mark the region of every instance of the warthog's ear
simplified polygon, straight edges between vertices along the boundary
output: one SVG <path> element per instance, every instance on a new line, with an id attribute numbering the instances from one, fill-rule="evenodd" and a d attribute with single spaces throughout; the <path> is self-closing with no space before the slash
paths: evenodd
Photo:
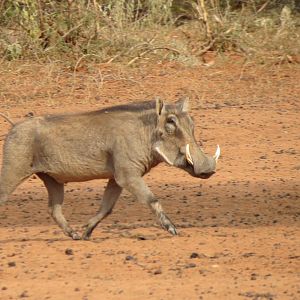
<path id="1" fill-rule="evenodd" d="M 181 99 L 176 102 L 176 104 L 179 110 L 180 111 L 184 113 L 187 113 L 189 110 L 189 99 L 190 98 L 186 97 L 182 99 Z"/>
<path id="2" fill-rule="evenodd" d="M 158 98 L 156 100 L 156 113 L 157 115 L 161 115 L 164 111 L 165 110 L 165 106 L 163 100 L 162 100 Z"/>

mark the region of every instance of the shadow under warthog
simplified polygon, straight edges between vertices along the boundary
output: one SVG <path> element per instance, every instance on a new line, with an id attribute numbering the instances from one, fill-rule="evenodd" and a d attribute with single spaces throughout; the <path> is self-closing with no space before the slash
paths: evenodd
<path id="1" fill-rule="evenodd" d="M 259 182 L 250 184 L 241 182 L 237 185 L 228 182 L 223 185 L 215 185 L 203 186 L 199 193 L 199 187 L 195 185 L 185 185 L 184 191 L 180 184 L 168 184 L 168 187 L 152 185 L 153 193 L 160 195 L 161 202 L 167 207 L 168 214 L 176 223 L 179 228 L 231 227 L 244 228 L 259 226 L 265 226 L 299 224 L 300 211 L 299 196 L 292 183 L 279 184 Z M 46 192 L 40 191 L 30 194 L 30 200 L 27 194 L 15 194 L 6 206 L 0 207 L 0 227 L 12 228 L 19 227 L 45 226 L 54 224 L 47 213 L 46 204 Z M 149 214 L 148 210 L 129 194 L 123 194 L 116 206 L 113 214 L 103 221 L 103 227 L 107 228 L 132 229 L 140 227 L 151 227 L 156 226 L 155 217 Z M 87 194 L 86 188 L 72 191 L 76 184 L 71 184 L 70 191 L 66 193 L 65 210 L 66 218 L 71 222 L 79 225 L 85 223 L 90 216 L 94 214 L 95 207 L 99 206 L 99 199 L 98 195 L 102 189 L 94 188 Z"/>

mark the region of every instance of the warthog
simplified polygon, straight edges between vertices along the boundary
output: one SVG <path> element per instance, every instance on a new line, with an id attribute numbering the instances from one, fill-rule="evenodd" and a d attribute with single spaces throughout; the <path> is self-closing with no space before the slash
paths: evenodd
<path id="1" fill-rule="evenodd" d="M 194 135 L 194 123 L 188 112 L 188 100 L 180 100 L 173 104 L 166 104 L 160 100 L 115 106 L 96 111 L 75 114 L 46 116 L 29 118 L 13 126 L 6 138 L 4 146 L 2 171 L 0 183 L 0 203 L 4 203 L 8 197 L 20 183 L 33 174 L 37 175 L 43 182 L 47 189 L 49 198 L 48 203 L 50 214 L 66 235 L 74 239 L 81 238 L 68 224 L 62 212 L 62 207 L 64 196 L 64 184 L 68 182 L 77 182 L 95 179 L 108 179 L 108 183 L 104 193 L 101 207 L 98 213 L 87 222 L 82 239 L 88 239 L 99 222 L 111 213 L 116 202 L 124 188 L 152 209 L 158 218 L 163 228 L 169 231 L 173 235 L 177 234 L 176 228 L 164 212 L 161 205 L 142 178 L 152 168 L 162 162 L 183 169 L 193 176 L 200 178 L 208 178 L 215 173 L 216 163 L 220 153 L 219 146 L 214 157 L 206 156 L 196 142 Z"/>

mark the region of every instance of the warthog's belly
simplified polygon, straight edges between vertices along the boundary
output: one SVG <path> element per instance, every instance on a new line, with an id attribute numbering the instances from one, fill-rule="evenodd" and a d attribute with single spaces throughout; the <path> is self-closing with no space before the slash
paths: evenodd
<path id="1" fill-rule="evenodd" d="M 78 182 L 91 180 L 96 179 L 101 179 L 112 178 L 113 176 L 113 174 L 109 172 L 95 173 L 89 172 L 91 173 L 86 172 L 82 173 L 63 173 L 57 173 L 47 172 L 47 174 L 54 178 L 57 182 L 63 183 L 72 182 Z"/>
<path id="2" fill-rule="evenodd" d="M 61 183 L 85 181 L 95 179 L 113 178 L 113 169 L 109 158 L 107 154 L 103 153 L 96 157 L 87 155 L 80 155 L 80 156 L 76 153 L 68 152 L 70 153 L 62 152 L 60 154 L 56 153 L 51 155 L 41 156 L 35 159 L 34 165 L 35 173 L 41 172 L 49 175 Z"/>

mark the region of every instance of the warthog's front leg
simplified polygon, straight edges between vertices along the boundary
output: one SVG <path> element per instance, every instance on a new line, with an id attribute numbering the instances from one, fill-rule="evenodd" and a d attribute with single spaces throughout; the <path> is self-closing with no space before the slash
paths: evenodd
<path id="1" fill-rule="evenodd" d="M 105 190 L 102 203 L 101 208 L 99 212 L 96 216 L 92 217 L 85 226 L 85 230 L 82 237 L 85 240 L 89 239 L 93 231 L 101 220 L 102 220 L 111 213 L 114 206 L 122 191 L 122 188 L 116 183 L 114 179 L 110 179 Z"/>
<path id="2" fill-rule="evenodd" d="M 134 195 L 137 199 L 144 203 L 148 204 L 148 205 L 156 215 L 160 222 L 162 227 L 173 235 L 177 235 L 177 231 L 174 225 L 164 212 L 160 203 L 155 197 L 149 188 L 141 177 L 132 177 L 126 176 L 126 178 L 122 177 L 117 179 L 118 183 L 124 188 Z"/>
<path id="3" fill-rule="evenodd" d="M 171 221 L 166 215 L 163 210 L 161 205 L 157 199 L 154 199 L 156 200 L 150 202 L 150 206 L 152 210 L 153 210 L 160 221 L 161 224 L 164 229 L 165 229 L 173 235 L 177 235 L 177 231 L 175 226 Z"/>

